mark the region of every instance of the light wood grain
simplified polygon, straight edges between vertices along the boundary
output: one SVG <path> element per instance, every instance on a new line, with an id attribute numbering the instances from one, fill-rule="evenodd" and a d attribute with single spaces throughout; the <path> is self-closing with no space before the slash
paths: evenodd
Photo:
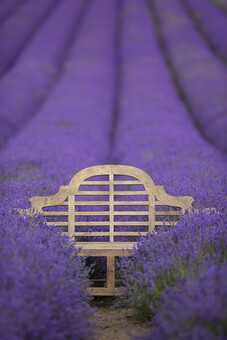
<path id="1" fill-rule="evenodd" d="M 43 212 L 43 215 L 46 216 L 51 216 L 49 217 L 58 216 L 68 216 L 68 212 L 51 211 L 47 211 L 49 212 Z"/>

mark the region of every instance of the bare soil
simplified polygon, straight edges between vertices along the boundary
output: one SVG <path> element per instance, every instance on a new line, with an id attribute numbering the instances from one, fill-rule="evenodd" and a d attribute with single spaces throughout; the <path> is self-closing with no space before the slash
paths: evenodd
<path id="1" fill-rule="evenodd" d="M 135 336 L 139 336 L 148 334 L 150 329 L 149 325 L 145 323 L 140 321 L 136 315 L 133 309 L 127 308 L 123 305 L 117 304 L 115 298 L 107 297 L 102 298 L 96 298 L 91 302 L 91 306 L 97 309 L 91 317 L 91 321 L 95 322 L 97 326 L 96 334 L 97 340 L 131 340 Z"/>

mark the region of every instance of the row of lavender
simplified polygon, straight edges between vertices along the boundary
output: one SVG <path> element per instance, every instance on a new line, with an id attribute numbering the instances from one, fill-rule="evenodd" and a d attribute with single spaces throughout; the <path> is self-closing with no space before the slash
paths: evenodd
<path id="1" fill-rule="evenodd" d="M 24 49 L 17 62 L 0 80 L 1 124 L 0 130 L 1 140 L 3 146 L 7 140 L 24 126 L 24 125 L 40 107 L 44 99 L 47 97 L 55 83 L 56 79 L 67 56 L 67 51 L 72 40 L 76 35 L 79 28 L 80 18 L 83 14 L 82 10 L 86 2 L 69 0 L 59 3 L 31 41 Z M 2 55 L 8 60 L 9 56 L 6 52 Z M 14 48 L 15 44 L 11 41 L 9 46 Z M 4 42 L 9 43 L 5 36 Z M 13 56 L 12 50 L 8 52 Z M 34 19 L 30 22 L 34 23 Z"/>
<path id="2" fill-rule="evenodd" d="M 0 37 L 0 75 L 8 69 L 18 56 L 20 52 L 33 36 L 40 26 L 48 17 L 57 4 L 60 0 L 42 0 L 39 2 L 39 6 L 35 6 L 35 1 L 26 1 L 8 18 L 1 24 Z M 10 1 L 8 1 L 8 5 L 5 7 L 9 7 Z M 3 12 L 4 14 L 4 3 L 0 5 L 3 5 Z"/>
<path id="3" fill-rule="evenodd" d="M 143 239 L 134 255 L 130 258 L 126 258 L 118 265 L 127 288 L 126 298 L 129 304 L 135 308 L 141 317 L 153 321 L 151 331 L 147 339 L 223 339 L 226 334 L 224 323 L 227 311 L 223 301 L 227 296 L 227 290 L 221 283 L 227 273 L 226 256 L 226 162 L 208 143 L 203 140 L 192 123 L 190 117 L 175 91 L 166 67 L 161 57 L 154 34 L 154 30 L 145 4 L 138 0 L 126 0 L 123 12 L 122 43 L 121 51 L 122 61 L 122 85 L 119 98 L 119 117 L 115 140 L 115 161 L 120 164 L 126 164 L 136 166 L 145 170 L 157 185 L 164 185 L 167 192 L 176 196 L 189 195 L 195 198 L 196 208 L 217 207 L 219 214 L 209 214 L 203 213 L 188 216 L 181 220 L 176 227 L 159 229 L 156 234 Z M 213 275 L 220 280 L 218 283 Z"/>
<path id="4" fill-rule="evenodd" d="M 114 90 L 114 39 L 116 15 L 115 1 L 98 0 L 91 2 L 86 12 L 78 37 L 73 43 L 64 73 L 43 106 L 22 132 L 9 142 L 1 152 L 1 204 L 1 254 L 2 266 L 0 283 L 1 291 L 0 308 L 2 310 L 0 324 L 4 330 L 4 339 L 67 339 L 87 339 L 92 337 L 92 329 L 87 325 L 88 307 L 83 301 L 82 291 L 86 286 L 85 276 L 87 271 L 82 275 L 83 265 L 66 245 L 66 241 L 56 230 L 47 228 L 39 218 L 31 221 L 16 215 L 10 216 L 9 211 L 16 207 L 26 207 L 27 200 L 32 196 L 54 194 L 59 190 L 59 185 L 68 184 L 73 175 L 84 167 L 107 162 L 110 148 L 110 130 L 112 122 L 112 110 Z"/>
<path id="5" fill-rule="evenodd" d="M 0 83 L 2 110 L 2 121 L 0 133 L 1 137 L 0 144 L 4 145 L 8 138 L 15 134 L 23 125 L 37 110 L 51 89 L 66 55 L 65 50 L 78 29 L 76 23 L 82 14 L 82 4 L 78 3 L 55 1 L 40 4 L 34 16 L 34 3 L 26 3 L 22 6 L 2 25 L 0 44 L 1 65 L 3 69 L 9 67 L 18 55 L 20 50 L 22 55 Z M 224 151 L 227 144 L 226 137 L 226 101 L 227 73 L 225 67 L 212 54 L 199 36 L 190 20 L 179 3 L 172 1 L 171 6 L 164 1 L 157 2 L 153 1 L 160 21 L 163 37 L 169 57 L 174 67 L 183 92 L 193 113 L 195 120 L 204 135 Z M 224 27 L 227 23 L 225 15 L 215 8 L 215 18 L 211 22 L 204 13 L 212 12 L 213 4 L 208 4 L 208 0 L 201 0 L 195 3 L 191 0 L 186 3 L 192 9 L 196 9 L 212 31 L 208 38 L 218 43 L 218 49 L 225 49 L 226 43 L 225 36 L 219 32 L 225 32 Z M 86 1 L 83 5 L 86 9 Z M 25 21 L 20 18 L 27 18 Z M 39 29 L 37 34 L 37 25 Z"/>
<path id="6" fill-rule="evenodd" d="M 227 1 L 225 0 L 212 0 L 212 1 L 215 5 L 219 6 L 221 10 L 223 10 L 226 14 L 227 12 Z"/>
<path id="7" fill-rule="evenodd" d="M 226 153 L 227 139 L 227 114 L 226 116 L 227 100 L 226 92 L 227 86 L 227 73 L 226 66 L 215 56 L 201 36 L 199 34 L 185 10 L 182 3 L 177 0 L 153 0 L 150 1 L 159 21 L 159 28 L 161 32 L 162 41 L 169 59 L 175 71 L 177 80 L 194 117 L 196 123 L 199 127 L 201 131 L 208 139 Z M 221 35 L 220 39 L 225 42 L 225 36 Z"/>
<path id="8" fill-rule="evenodd" d="M 10 1 L 6 0 L 2 0 L 0 6 L 0 23 L 5 20 L 11 15 L 22 5 L 28 0 L 12 0 Z"/>
<path id="9" fill-rule="evenodd" d="M 190 13 L 195 20 L 198 25 L 199 29 L 203 32 L 206 38 L 216 52 L 222 56 L 227 62 L 227 41 L 226 37 L 227 27 L 227 17 L 225 13 L 210 1 L 206 0 L 186 0 L 184 3 L 188 9 Z"/>

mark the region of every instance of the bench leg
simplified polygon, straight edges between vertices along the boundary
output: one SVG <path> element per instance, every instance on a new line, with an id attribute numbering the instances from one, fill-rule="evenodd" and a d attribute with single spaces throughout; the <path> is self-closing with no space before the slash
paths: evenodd
<path id="1" fill-rule="evenodd" d="M 107 256 L 107 288 L 115 289 L 115 256 Z"/>

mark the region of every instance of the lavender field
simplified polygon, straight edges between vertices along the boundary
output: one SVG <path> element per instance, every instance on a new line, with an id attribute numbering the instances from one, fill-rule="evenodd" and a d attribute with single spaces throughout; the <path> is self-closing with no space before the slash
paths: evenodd
<path id="1" fill-rule="evenodd" d="M 0 336 L 2 340 L 31 340 L 97 339 L 96 324 L 89 319 L 92 314 L 91 298 L 85 291 L 93 271 L 75 249 L 56 227 L 47 226 L 43 216 L 23 217 L 15 210 L 31 206 L 27 199 L 33 196 L 47 196 L 57 193 L 60 185 L 67 185 L 77 172 L 89 166 L 104 164 L 118 164 L 135 166 L 147 172 L 156 185 L 162 185 L 168 194 L 176 196 L 193 196 L 193 207 L 199 211 L 182 216 L 176 225 L 158 227 L 155 233 L 141 238 L 134 256 L 118 259 L 117 272 L 128 291 L 119 298 L 124 305 L 134 309 L 139 318 L 150 325 L 150 332 L 139 339 L 222 340 L 227 339 L 227 247 L 227 212 L 226 208 L 227 188 L 227 78 L 227 7 L 225 1 L 198 0 L 66 0 L 1 0 L 0 5 L 0 187 Z M 95 271 L 105 272 L 103 261 L 99 260 Z"/>

